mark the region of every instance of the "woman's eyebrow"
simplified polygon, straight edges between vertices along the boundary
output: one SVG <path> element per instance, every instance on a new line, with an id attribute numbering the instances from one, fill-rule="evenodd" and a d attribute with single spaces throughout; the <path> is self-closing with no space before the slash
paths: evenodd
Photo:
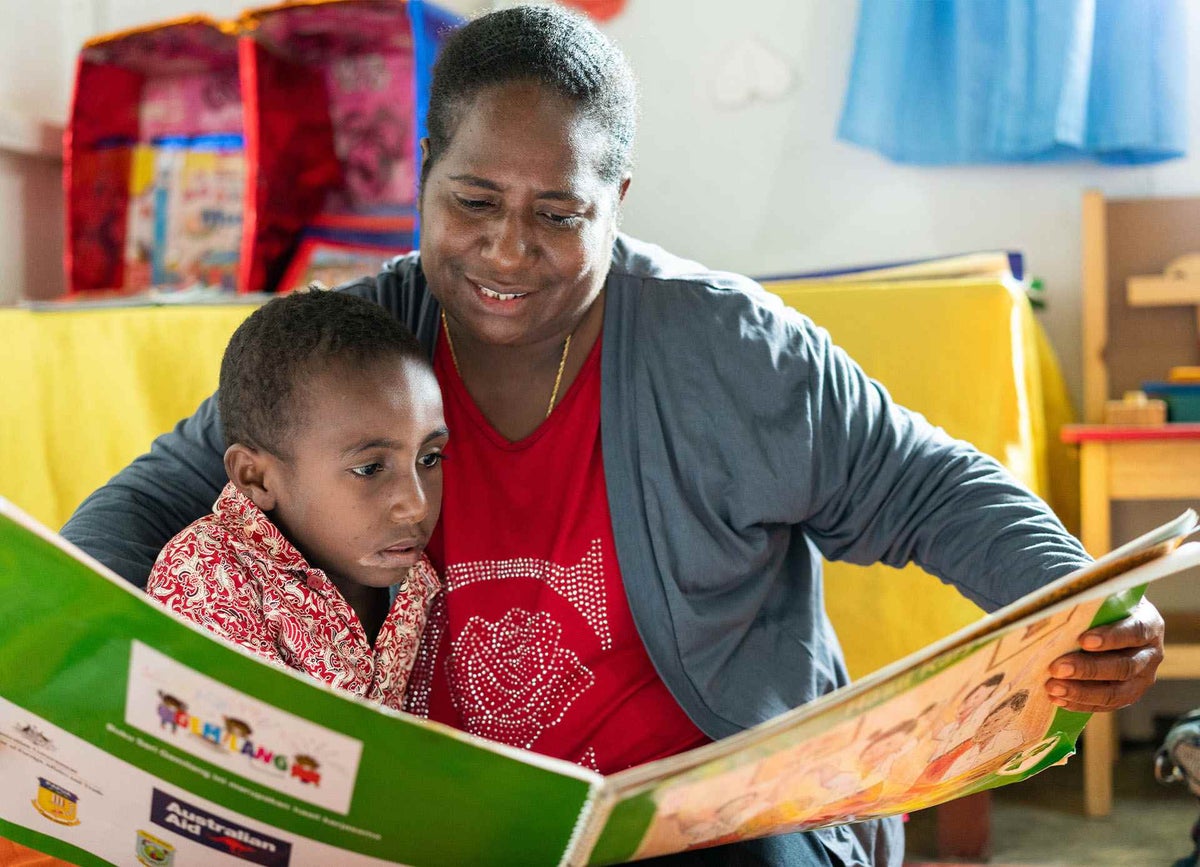
<path id="1" fill-rule="evenodd" d="M 461 182 L 498 192 L 502 191 L 502 187 L 495 182 L 482 177 L 469 174 L 459 174 L 450 176 L 450 180 Z"/>
<path id="2" fill-rule="evenodd" d="M 503 186 L 486 178 L 469 174 L 449 175 L 450 180 L 466 184 L 495 192 L 504 192 Z M 580 203 L 585 200 L 577 194 L 564 190 L 540 191 L 537 195 L 538 199 Z"/>

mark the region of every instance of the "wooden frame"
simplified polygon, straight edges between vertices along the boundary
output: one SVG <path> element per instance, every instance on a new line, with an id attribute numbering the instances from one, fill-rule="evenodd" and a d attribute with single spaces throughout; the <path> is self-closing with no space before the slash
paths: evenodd
<path id="1" fill-rule="evenodd" d="M 1163 379 L 1171 366 L 1195 365 L 1200 357 L 1200 308 L 1185 276 L 1176 273 L 1200 248 L 1200 198 L 1108 200 L 1099 191 L 1087 191 L 1082 200 L 1082 298 L 1084 417 L 1091 426 L 1103 423 L 1105 403 L 1147 379 Z M 1200 500 L 1200 430 L 1189 431 L 1185 425 L 1163 425 L 1155 431 L 1143 430 L 1131 440 L 1112 427 L 1065 433 L 1064 440 L 1081 444 L 1081 538 L 1086 549 L 1096 557 L 1112 548 L 1111 505 L 1113 501 Z M 1112 768 L 1117 753 L 1118 733 L 1114 714 L 1096 714 L 1084 732 L 1084 780 L 1085 812 L 1092 816 L 1108 815 L 1112 806 Z M 1168 615 L 1166 660 L 1158 671 L 1161 679 L 1200 679 L 1200 614 Z"/>

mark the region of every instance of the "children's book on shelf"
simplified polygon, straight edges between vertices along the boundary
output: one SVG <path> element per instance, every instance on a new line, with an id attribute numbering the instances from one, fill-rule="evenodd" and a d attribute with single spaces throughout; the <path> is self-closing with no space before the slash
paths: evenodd
<path id="1" fill-rule="evenodd" d="M 5 501 L 0 502 L 0 781 L 0 835 L 83 865 L 206 863 L 218 852 L 261 865 L 602 865 L 759 836 L 894 815 L 1026 778 L 1070 756 L 1088 716 L 1054 707 L 1043 690 L 1048 662 L 1074 649 L 1083 630 L 1125 616 L 1149 582 L 1200 563 L 1200 543 L 1180 543 L 1197 525 L 1193 511 L 872 676 L 737 735 L 688 752 L 605 777 L 581 767 L 467 735 L 437 723 L 380 708 L 253 656 L 178 618 Z"/>
<path id="2" fill-rule="evenodd" d="M 877 282 L 949 279 L 992 278 L 1020 282 L 1025 279 L 1024 255 L 1018 251 L 988 250 L 919 259 L 851 266 L 760 278 L 763 282 Z"/>

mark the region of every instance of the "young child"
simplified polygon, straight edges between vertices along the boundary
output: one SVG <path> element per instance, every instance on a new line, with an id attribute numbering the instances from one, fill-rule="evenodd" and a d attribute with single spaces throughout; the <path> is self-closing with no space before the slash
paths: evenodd
<path id="1" fill-rule="evenodd" d="M 252 314 L 233 334 L 221 364 L 219 407 L 227 450 L 223 458 L 229 481 L 209 514 L 189 526 L 164 547 L 152 572 L 146 592 L 176 612 L 266 658 L 392 708 L 400 708 L 426 616 L 440 582 L 423 551 L 441 512 L 442 460 L 447 437 L 439 388 L 424 351 L 406 328 L 374 303 L 343 293 L 312 291 L 276 298 Z"/>

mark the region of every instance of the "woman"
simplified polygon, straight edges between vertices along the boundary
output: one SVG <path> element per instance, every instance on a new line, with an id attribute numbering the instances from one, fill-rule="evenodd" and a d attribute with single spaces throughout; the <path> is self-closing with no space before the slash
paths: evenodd
<path id="1" fill-rule="evenodd" d="M 900 564 L 914 560 L 992 609 L 1086 562 L 1086 555 L 1043 505 L 992 461 L 901 409 L 817 328 L 745 278 L 713 272 L 617 234 L 619 206 L 628 189 L 636 104 L 632 74 L 620 53 L 585 20 L 555 8 L 523 7 L 485 15 L 450 37 L 435 70 L 422 163 L 422 249 L 347 289 L 377 301 L 411 326 L 434 359 L 453 436 L 446 453 L 443 522 L 429 549 L 448 587 L 441 612 L 431 622 L 408 702 L 411 709 L 476 733 L 611 772 L 731 734 L 845 684 L 842 656 L 823 609 L 819 556 Z M 63 534 L 134 581 L 142 581 L 163 542 L 209 507 L 224 476 L 213 400 L 82 505 Z M 1161 657 L 1161 617 L 1147 605 L 1124 624 L 1096 631 L 1101 653 L 1066 656 L 1050 686 L 1065 707 L 1112 709 L 1141 695 Z M 829 829 L 663 859 L 680 864 L 896 865 L 903 854 L 899 822 L 890 820 Z"/>

